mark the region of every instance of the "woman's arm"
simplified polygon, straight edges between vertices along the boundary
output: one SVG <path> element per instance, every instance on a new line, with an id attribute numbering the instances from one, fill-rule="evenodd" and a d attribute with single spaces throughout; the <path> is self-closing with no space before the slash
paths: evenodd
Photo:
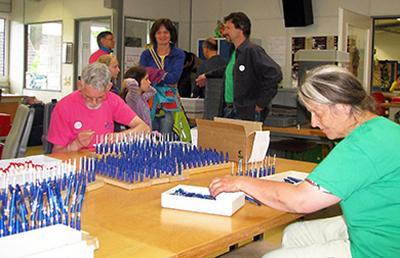
<path id="1" fill-rule="evenodd" d="M 241 191 L 255 198 L 264 204 L 276 209 L 288 212 L 303 213 L 310 213 L 324 208 L 340 202 L 341 199 L 331 194 L 323 192 L 307 182 L 300 183 L 299 185 L 294 185 L 287 183 L 241 177 L 235 177 L 229 176 L 227 177 L 214 179 L 209 186 L 211 194 L 215 196 L 222 192 L 234 192 Z"/>

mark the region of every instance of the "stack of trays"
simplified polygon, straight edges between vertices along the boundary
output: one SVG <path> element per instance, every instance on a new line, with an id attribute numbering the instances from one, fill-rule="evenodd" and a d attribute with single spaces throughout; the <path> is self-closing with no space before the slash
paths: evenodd
<path id="1" fill-rule="evenodd" d="M 221 79 L 207 79 L 207 83 L 205 91 L 204 110 L 204 114 L 203 118 L 206 119 L 211 119 L 211 120 L 215 117 L 221 117 L 223 114 L 223 105 L 224 87 L 223 80 Z"/>

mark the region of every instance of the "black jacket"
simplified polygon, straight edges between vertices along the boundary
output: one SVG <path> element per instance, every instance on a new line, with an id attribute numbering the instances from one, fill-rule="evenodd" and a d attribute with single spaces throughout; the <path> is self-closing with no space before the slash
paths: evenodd
<path id="1" fill-rule="evenodd" d="M 280 67 L 272 58 L 268 56 L 263 48 L 246 40 L 236 50 L 236 58 L 233 75 L 234 85 L 234 104 L 241 119 L 250 120 L 254 120 L 255 114 L 255 105 L 264 108 L 263 117 L 267 115 L 269 104 L 277 92 L 277 85 L 282 79 L 282 73 Z M 217 72 L 216 70 L 212 72 L 206 73 L 206 77 L 211 76 L 213 72 Z"/>

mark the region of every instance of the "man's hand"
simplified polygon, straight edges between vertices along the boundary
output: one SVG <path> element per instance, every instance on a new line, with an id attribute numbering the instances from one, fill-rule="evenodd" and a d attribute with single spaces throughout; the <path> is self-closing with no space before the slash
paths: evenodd
<path id="1" fill-rule="evenodd" d="M 90 130 L 84 130 L 80 132 L 79 133 L 77 139 L 78 142 L 81 147 L 88 147 L 94 137 L 95 133 L 94 131 Z"/>
<path id="2" fill-rule="evenodd" d="M 256 105 L 255 108 L 256 113 L 257 112 L 261 112 L 264 108 L 262 108 Z"/>
<path id="3" fill-rule="evenodd" d="M 197 86 L 201 87 L 205 87 L 207 78 L 206 78 L 205 74 L 202 74 L 198 76 L 195 81 Z"/>

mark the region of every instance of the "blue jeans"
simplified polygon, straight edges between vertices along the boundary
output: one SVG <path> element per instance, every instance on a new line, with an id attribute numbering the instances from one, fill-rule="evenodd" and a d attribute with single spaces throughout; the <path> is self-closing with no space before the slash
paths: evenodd
<path id="1" fill-rule="evenodd" d="M 226 106 L 223 111 L 223 115 L 225 118 L 236 119 L 240 119 L 240 117 L 238 115 L 236 108 L 232 106 Z"/>
<path id="2" fill-rule="evenodd" d="M 152 119 L 152 129 L 161 133 L 166 133 L 171 134 L 173 131 L 174 120 L 172 111 L 164 111 L 164 116 L 160 117 L 155 117 L 153 121 Z"/>

